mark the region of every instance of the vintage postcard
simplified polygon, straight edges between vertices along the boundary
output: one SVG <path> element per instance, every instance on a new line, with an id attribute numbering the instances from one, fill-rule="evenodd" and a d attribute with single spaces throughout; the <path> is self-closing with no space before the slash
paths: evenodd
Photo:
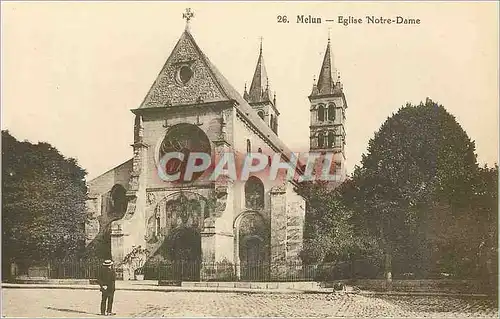
<path id="1" fill-rule="evenodd" d="M 498 3 L 493 1 L 413 2 L 287 2 L 3 1 L 1 5 L 2 111 L 2 316 L 7 317 L 356 317 L 498 317 L 498 154 L 499 56 Z"/>

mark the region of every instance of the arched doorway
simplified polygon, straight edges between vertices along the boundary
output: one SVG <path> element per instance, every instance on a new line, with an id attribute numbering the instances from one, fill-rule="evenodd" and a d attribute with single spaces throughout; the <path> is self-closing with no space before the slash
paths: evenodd
<path id="1" fill-rule="evenodd" d="M 241 269 L 241 279 L 244 280 L 255 281 L 267 279 L 268 267 L 269 267 L 266 254 L 266 247 L 263 237 L 252 235 L 248 235 L 241 238 L 239 250 Z"/>
<path id="2" fill-rule="evenodd" d="M 151 265 L 161 263 L 161 271 L 159 275 L 161 279 L 191 281 L 198 281 L 200 277 L 201 259 L 201 238 L 200 234 L 203 228 L 205 218 L 209 216 L 209 206 L 206 199 L 202 196 L 193 192 L 182 191 L 171 194 L 158 202 L 151 213 L 147 223 L 146 241 L 152 246 L 156 246 L 155 253 L 150 260 Z"/>
<path id="3" fill-rule="evenodd" d="M 171 276 L 175 279 L 186 281 L 199 281 L 200 277 L 201 257 L 201 240 L 200 233 L 196 230 L 192 228 L 181 228 L 174 231 L 170 237 L 166 242 L 167 245 L 166 250 L 166 255 L 171 267 Z"/>
<path id="4" fill-rule="evenodd" d="M 256 281 L 263 280 L 267 280 L 269 276 L 270 234 L 269 228 L 261 214 L 256 211 L 246 211 L 239 215 L 235 222 L 236 242 L 239 265 L 239 276 L 241 280 Z"/>

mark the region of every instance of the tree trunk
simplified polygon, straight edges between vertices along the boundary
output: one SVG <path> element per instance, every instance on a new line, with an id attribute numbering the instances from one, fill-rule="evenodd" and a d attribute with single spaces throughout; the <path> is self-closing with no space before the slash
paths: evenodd
<path id="1" fill-rule="evenodd" d="M 386 286 L 386 290 L 391 292 L 392 288 L 392 244 L 390 240 L 386 240 L 385 243 L 385 247 L 384 266 L 385 272 Z"/>
<path id="2" fill-rule="evenodd" d="M 389 231 L 389 221 L 388 219 L 382 224 L 381 231 L 381 235 L 383 243 L 384 251 L 384 275 L 386 282 L 386 290 L 391 292 L 392 288 L 392 243 L 388 235 Z M 384 229 L 387 224 L 387 230 Z"/>
<path id="3" fill-rule="evenodd" d="M 349 253 L 350 267 L 350 278 L 352 278 L 354 279 L 356 274 L 355 269 L 355 263 L 354 256 L 350 254 Z"/>

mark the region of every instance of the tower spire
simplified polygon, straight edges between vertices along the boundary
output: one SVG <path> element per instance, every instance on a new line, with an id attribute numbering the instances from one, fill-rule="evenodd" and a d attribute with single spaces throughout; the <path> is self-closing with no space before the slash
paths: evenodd
<path id="1" fill-rule="evenodd" d="M 333 92 L 335 80 L 333 79 L 332 72 L 336 74 L 332 61 L 331 52 L 331 48 L 330 33 L 328 36 L 328 42 L 320 72 L 318 79 L 317 86 L 318 93 L 321 95 L 326 94 L 332 94 Z"/>
<path id="2" fill-rule="evenodd" d="M 248 102 L 251 103 L 273 101 L 266 68 L 264 62 L 262 45 L 263 37 L 260 37 L 259 54 L 258 60 L 248 94 Z"/>

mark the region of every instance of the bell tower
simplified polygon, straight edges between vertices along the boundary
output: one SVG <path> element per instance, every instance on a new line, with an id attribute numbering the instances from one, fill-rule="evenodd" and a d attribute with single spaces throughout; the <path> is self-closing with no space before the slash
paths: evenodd
<path id="1" fill-rule="evenodd" d="M 314 80 L 313 88 L 309 97 L 310 105 L 310 151 L 324 154 L 333 153 L 334 170 L 335 180 L 341 183 L 346 177 L 345 160 L 346 162 L 345 149 L 346 139 L 345 126 L 346 112 L 347 104 L 339 74 L 333 64 L 331 52 L 331 42 L 329 37 L 323 61 L 317 81 Z"/>

